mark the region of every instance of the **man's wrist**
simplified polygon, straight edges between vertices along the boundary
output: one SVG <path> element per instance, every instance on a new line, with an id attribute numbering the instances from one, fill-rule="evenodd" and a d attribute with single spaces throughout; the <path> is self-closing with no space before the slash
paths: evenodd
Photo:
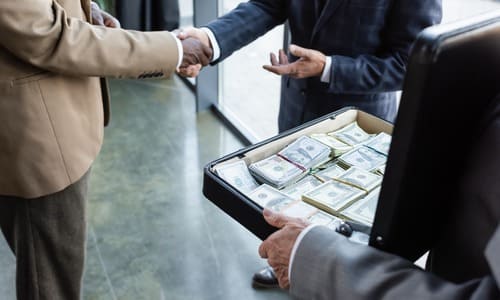
<path id="1" fill-rule="evenodd" d="M 213 32 L 207 27 L 202 27 L 201 30 L 205 32 L 207 35 L 210 42 L 210 46 L 212 47 L 213 54 L 212 59 L 211 61 L 213 62 L 219 59 L 220 57 L 220 48 L 216 38 Z"/>
<path id="2" fill-rule="evenodd" d="M 182 47 L 182 42 L 178 39 L 176 35 L 171 32 L 169 32 L 174 38 L 174 39 L 176 42 L 177 47 L 178 51 L 178 60 L 176 68 L 179 68 L 182 63 L 184 54 L 183 45 Z"/>

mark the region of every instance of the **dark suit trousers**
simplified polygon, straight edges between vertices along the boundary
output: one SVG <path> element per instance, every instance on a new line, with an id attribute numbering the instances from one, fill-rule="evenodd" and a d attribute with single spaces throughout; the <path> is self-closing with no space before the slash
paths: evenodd
<path id="1" fill-rule="evenodd" d="M 1 229 L 9 245 L 16 257 L 17 265 L 16 278 L 17 300 L 50 299 L 79 299 L 81 289 L 84 264 L 86 237 L 86 199 L 89 171 L 79 181 L 60 192 L 35 199 L 27 199 L 5 196 L 0 196 L 0 221 Z"/>

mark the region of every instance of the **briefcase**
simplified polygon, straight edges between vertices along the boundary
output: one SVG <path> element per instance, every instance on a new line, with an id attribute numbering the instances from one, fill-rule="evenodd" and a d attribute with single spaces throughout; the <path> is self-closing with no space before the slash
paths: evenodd
<path id="1" fill-rule="evenodd" d="M 247 194 L 236 188 L 218 175 L 216 169 L 220 166 L 243 161 L 247 167 L 273 155 L 303 136 L 333 132 L 356 122 L 360 128 L 370 135 L 375 135 L 383 132 L 392 136 L 393 124 L 353 107 L 347 107 L 319 118 L 266 140 L 242 149 L 207 164 L 204 169 L 203 193 L 209 200 L 259 238 L 265 239 L 277 229 L 266 223 L 263 217 L 263 207 L 250 198 Z"/>

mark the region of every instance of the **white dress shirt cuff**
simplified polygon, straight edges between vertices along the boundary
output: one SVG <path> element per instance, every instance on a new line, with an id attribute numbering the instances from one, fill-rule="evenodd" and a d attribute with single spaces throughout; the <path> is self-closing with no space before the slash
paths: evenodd
<path id="1" fill-rule="evenodd" d="M 292 249 L 291 255 L 290 257 L 288 273 L 289 282 L 291 282 L 291 278 L 293 263 L 295 255 L 296 252 L 301 242 L 307 233 L 317 226 L 321 226 L 322 225 L 312 224 L 311 224 L 302 231 L 297 238 Z"/>
<path id="2" fill-rule="evenodd" d="M 331 66 L 332 62 L 332 58 L 329 56 L 327 56 L 323 72 L 322 71 L 321 82 L 328 83 L 330 82 Z"/>
<path id="3" fill-rule="evenodd" d="M 175 68 L 179 68 L 182 63 L 184 54 L 183 49 L 182 43 L 177 37 L 174 33 L 170 32 L 169 33 L 175 38 L 178 50 L 178 54 L 179 52 L 177 67 Z"/>
<path id="4" fill-rule="evenodd" d="M 201 30 L 202 30 L 207 34 L 211 44 L 213 52 L 213 57 L 212 62 L 218 60 L 220 56 L 220 48 L 214 34 L 213 33 L 210 29 L 206 27 L 202 27 Z"/>

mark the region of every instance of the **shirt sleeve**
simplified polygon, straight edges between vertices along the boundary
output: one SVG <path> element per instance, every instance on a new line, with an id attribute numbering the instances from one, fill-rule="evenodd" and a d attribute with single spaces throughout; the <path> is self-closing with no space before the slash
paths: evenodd
<path id="1" fill-rule="evenodd" d="M 328 57 L 327 55 L 325 64 L 321 77 L 321 81 L 325 83 L 329 83 L 330 81 L 331 68 L 332 60 L 332 59 L 329 55 Z"/>
<path id="2" fill-rule="evenodd" d="M 184 56 L 182 43 L 176 36 L 176 35 L 170 32 L 170 33 L 174 38 L 176 42 L 178 51 L 178 59 L 176 68 L 179 68 L 183 60 L 183 56 Z"/>
<path id="3" fill-rule="evenodd" d="M 214 34 L 209 28 L 205 27 L 202 27 L 204 28 L 200 28 L 208 35 L 208 37 L 212 46 L 213 54 L 212 62 L 217 61 L 220 57 L 220 47 Z"/>

